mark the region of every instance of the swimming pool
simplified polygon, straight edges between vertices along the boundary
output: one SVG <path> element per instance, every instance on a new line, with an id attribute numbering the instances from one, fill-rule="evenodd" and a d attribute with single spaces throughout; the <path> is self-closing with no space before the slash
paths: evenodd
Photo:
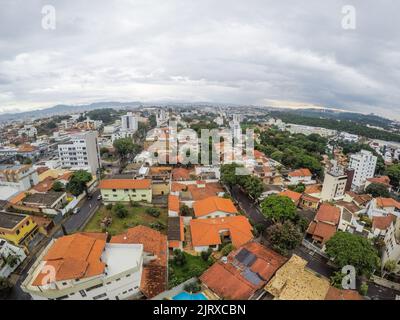
<path id="1" fill-rule="evenodd" d="M 203 293 L 191 294 L 183 291 L 183 292 L 180 293 L 176 295 L 171 299 L 175 300 L 208 300 L 204 294 Z"/>

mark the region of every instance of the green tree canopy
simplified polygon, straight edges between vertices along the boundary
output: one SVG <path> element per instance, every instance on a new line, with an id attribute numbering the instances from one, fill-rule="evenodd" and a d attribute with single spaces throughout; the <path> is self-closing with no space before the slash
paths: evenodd
<path id="1" fill-rule="evenodd" d="M 261 179 L 255 176 L 246 176 L 245 180 L 244 181 L 244 188 L 250 196 L 254 199 L 258 199 L 262 193 L 264 189 Z"/>
<path id="2" fill-rule="evenodd" d="M 266 234 L 266 238 L 271 244 L 274 250 L 284 255 L 288 254 L 288 250 L 291 250 L 295 248 L 302 242 L 303 235 L 300 231 L 298 226 L 288 220 L 283 223 L 277 223 L 267 228 L 265 232 Z"/>
<path id="3" fill-rule="evenodd" d="M 296 207 L 292 200 L 289 197 L 276 195 L 271 195 L 263 200 L 261 204 L 261 210 L 264 216 L 269 219 L 275 222 L 283 222 L 287 220 L 291 220 L 295 219 L 296 215 Z"/>
<path id="4" fill-rule="evenodd" d="M 397 188 L 400 186 L 400 164 L 394 164 L 390 166 L 389 166 L 386 171 L 386 174 L 389 176 L 391 184 Z"/>
<path id="5" fill-rule="evenodd" d="M 53 183 L 52 190 L 58 192 L 59 192 L 64 190 L 64 186 L 60 181 L 56 181 Z"/>
<path id="6" fill-rule="evenodd" d="M 373 195 L 371 196 L 374 197 L 389 197 L 390 195 L 389 191 L 388 191 L 386 186 L 380 183 L 371 183 L 365 190 L 367 194 Z"/>
<path id="7" fill-rule="evenodd" d="M 116 214 L 118 218 L 122 219 L 127 217 L 128 213 L 128 211 L 124 205 L 120 203 L 117 203 L 114 207 L 115 214 Z"/>
<path id="8" fill-rule="evenodd" d="M 92 175 L 88 172 L 84 170 L 78 170 L 73 173 L 67 185 L 67 191 L 76 196 L 80 195 L 81 193 L 86 192 L 87 194 L 87 183 L 91 181 L 92 179 Z"/>
<path id="9" fill-rule="evenodd" d="M 340 268 L 341 268 L 347 265 L 353 265 L 359 275 L 365 275 L 369 276 L 373 271 L 379 267 L 380 261 L 377 251 L 369 240 L 360 236 L 346 232 L 339 231 L 331 238 L 326 243 L 326 253 L 332 258 L 334 263 Z"/>

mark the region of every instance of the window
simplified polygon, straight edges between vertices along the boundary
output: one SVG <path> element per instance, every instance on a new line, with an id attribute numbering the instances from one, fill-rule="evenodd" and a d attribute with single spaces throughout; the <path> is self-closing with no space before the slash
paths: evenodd
<path id="1" fill-rule="evenodd" d="M 80 290 L 79 293 L 80 293 L 82 297 L 86 297 L 87 296 L 85 290 Z"/>
<path id="2" fill-rule="evenodd" d="M 101 287 L 104 285 L 101 283 L 99 284 L 86 289 L 87 292 Z"/>
<path id="3" fill-rule="evenodd" d="M 107 296 L 107 295 L 108 294 L 104 293 L 93 297 L 93 301 L 94 300 L 100 299 Z"/>

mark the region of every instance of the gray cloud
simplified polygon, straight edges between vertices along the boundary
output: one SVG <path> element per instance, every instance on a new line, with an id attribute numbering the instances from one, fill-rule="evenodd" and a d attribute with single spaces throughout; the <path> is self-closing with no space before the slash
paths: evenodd
<path id="1" fill-rule="evenodd" d="M 296 0 L 274 1 L 258 0 L 242 1 L 236 0 L 204 1 L 184 0 L 154 1 L 150 0 L 44 1 L 2 0 L 0 14 L 0 112 L 11 111 L 17 108 L 40 107 L 63 103 L 79 103 L 112 100 L 130 101 L 177 100 L 228 102 L 243 104 L 267 104 L 286 105 L 292 103 L 322 106 L 399 117 L 400 102 L 400 43 L 400 22 L 396 15 L 400 8 L 398 1 L 353 0 L 307 1 L 307 5 Z M 41 9 L 44 4 L 52 4 L 56 8 L 57 28 L 53 32 L 41 28 Z M 357 30 L 345 30 L 341 28 L 342 5 L 353 4 L 357 11 Z"/>

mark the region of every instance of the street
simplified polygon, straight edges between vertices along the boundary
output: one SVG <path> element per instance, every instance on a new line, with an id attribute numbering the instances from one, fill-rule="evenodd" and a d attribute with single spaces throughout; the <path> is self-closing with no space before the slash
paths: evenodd
<path id="1" fill-rule="evenodd" d="M 101 203 L 97 198 L 101 191 L 97 190 L 93 194 L 93 198 L 89 200 L 85 197 L 78 205 L 81 209 L 79 213 L 71 215 L 63 224 L 68 234 L 78 231 L 87 221 L 90 217 L 98 208 Z M 30 254 L 27 259 L 30 259 L 28 263 L 23 265 L 23 269 L 17 271 L 20 275 L 16 283 L 7 299 L 10 300 L 30 300 L 30 296 L 21 290 L 20 286 L 26 276 L 27 271 L 28 271 L 35 261 L 41 250 L 50 243 L 51 239 L 56 238 L 63 236 L 63 232 L 61 228 L 58 228 L 51 237 L 47 237 L 40 243 L 39 247 Z"/>

